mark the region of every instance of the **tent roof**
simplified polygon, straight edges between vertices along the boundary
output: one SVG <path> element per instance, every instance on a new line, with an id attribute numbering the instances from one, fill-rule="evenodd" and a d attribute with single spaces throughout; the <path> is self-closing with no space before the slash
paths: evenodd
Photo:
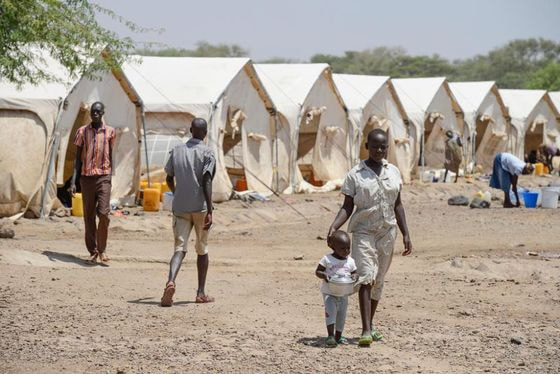
<path id="1" fill-rule="evenodd" d="M 325 71 L 330 71 L 329 65 L 321 63 L 319 64 L 255 64 L 255 69 L 273 101 L 277 104 L 288 101 L 293 105 L 303 105 L 308 95 L 315 83 Z"/>
<path id="2" fill-rule="evenodd" d="M 409 113 L 420 112 L 426 112 L 439 89 L 446 82 L 446 78 L 442 77 L 435 78 L 412 78 L 392 79 L 392 82 L 405 110 Z"/>
<path id="3" fill-rule="evenodd" d="M 389 76 L 350 75 L 352 74 L 333 74 L 333 79 L 345 103 L 349 109 L 360 108 L 364 108 L 373 97 L 383 86 L 389 80 Z"/>
<path id="4" fill-rule="evenodd" d="M 41 69 L 43 69 L 56 78 L 57 81 L 51 82 L 43 82 L 37 85 L 29 84 L 24 84 L 19 87 L 17 85 L 0 78 L 0 107 L 9 107 L 9 102 L 13 100 L 25 100 L 30 101 L 34 100 L 43 101 L 56 101 L 60 98 L 65 98 L 75 82 L 65 68 L 53 58 L 44 53 L 39 52 L 40 56 L 37 57 L 37 64 L 42 66 Z"/>
<path id="5" fill-rule="evenodd" d="M 123 68 L 125 75 L 141 98 L 147 111 L 178 112 L 189 111 L 192 105 L 208 105 L 216 103 L 231 82 L 240 71 L 245 69 L 267 107 L 272 107 L 269 98 L 253 70 L 250 58 L 220 58 L 132 56 L 133 61 L 124 63 Z"/>
<path id="6" fill-rule="evenodd" d="M 505 104 L 509 109 L 509 113 L 513 118 L 524 119 L 528 117 L 535 108 L 541 99 L 545 96 L 546 92 L 545 90 L 529 90 L 507 89 L 500 89 L 499 92 Z"/>
<path id="7" fill-rule="evenodd" d="M 549 92 L 548 94 L 557 112 L 560 112 L 560 91 L 556 91 L 558 92 Z"/>
<path id="8" fill-rule="evenodd" d="M 480 82 L 457 82 L 449 83 L 450 88 L 462 109 L 466 112 L 477 112 L 484 100 L 491 91 L 495 84 L 493 81 L 482 81 Z"/>

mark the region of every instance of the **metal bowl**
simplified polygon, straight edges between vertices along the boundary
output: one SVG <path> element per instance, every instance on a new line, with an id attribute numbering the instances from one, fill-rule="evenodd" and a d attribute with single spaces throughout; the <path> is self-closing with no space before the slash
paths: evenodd
<path id="1" fill-rule="evenodd" d="M 329 294 L 335 296 L 348 296 L 354 292 L 354 287 L 355 283 L 352 278 L 346 277 L 339 277 L 335 276 L 335 277 L 330 278 L 328 282 Z"/>

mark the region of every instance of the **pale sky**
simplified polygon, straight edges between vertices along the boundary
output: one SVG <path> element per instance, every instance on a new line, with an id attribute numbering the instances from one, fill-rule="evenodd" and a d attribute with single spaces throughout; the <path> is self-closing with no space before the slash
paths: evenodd
<path id="1" fill-rule="evenodd" d="M 513 39 L 535 37 L 543 37 L 560 43 L 560 0 L 343 0 L 212 0 L 159 0 L 93 0 L 143 27 L 165 29 L 164 33 L 131 34 L 120 25 L 102 16 L 101 24 L 123 35 L 132 36 L 135 41 L 161 42 L 173 47 L 193 49 L 197 41 L 203 40 L 212 43 L 238 44 L 249 50 L 251 57 L 256 60 L 277 57 L 306 60 L 316 53 L 340 55 L 349 50 L 360 50 L 382 46 L 402 46 L 411 54 L 437 54 L 450 59 L 463 58 L 485 53 Z"/>

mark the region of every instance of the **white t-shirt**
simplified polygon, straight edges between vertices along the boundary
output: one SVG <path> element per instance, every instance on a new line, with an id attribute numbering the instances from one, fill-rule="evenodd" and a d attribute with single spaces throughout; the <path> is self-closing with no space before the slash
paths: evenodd
<path id="1" fill-rule="evenodd" d="M 349 256 L 344 259 L 338 259 L 331 254 L 327 254 L 320 260 L 319 264 L 326 268 L 325 272 L 328 277 L 332 277 L 336 274 L 340 276 L 346 277 L 350 277 L 352 273 L 357 270 L 355 262 L 353 258 Z M 329 293 L 327 282 L 323 280 L 321 287 L 321 293 Z"/>
<path id="2" fill-rule="evenodd" d="M 525 167 L 525 162 L 524 162 L 515 156 L 509 153 L 501 153 L 501 162 L 502 168 L 508 172 L 513 175 L 521 175 L 524 167 Z"/>

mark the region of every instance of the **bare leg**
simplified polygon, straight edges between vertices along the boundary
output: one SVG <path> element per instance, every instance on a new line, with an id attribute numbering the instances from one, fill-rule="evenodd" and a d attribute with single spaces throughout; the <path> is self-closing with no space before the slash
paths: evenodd
<path id="1" fill-rule="evenodd" d="M 170 263 L 170 267 L 168 281 L 167 285 L 171 284 L 175 284 L 175 281 L 181 266 L 186 253 L 182 251 L 176 251 L 172 257 Z"/>
<path id="2" fill-rule="evenodd" d="M 327 325 L 327 330 L 329 338 L 330 336 L 334 336 L 335 335 L 334 331 L 335 325 L 333 322 L 333 324 Z"/>
<path id="3" fill-rule="evenodd" d="M 209 260 L 208 253 L 204 255 L 197 255 L 198 284 L 197 296 L 205 296 L 205 288 L 206 278 L 209 264 Z"/>
<path id="4" fill-rule="evenodd" d="M 511 201 L 509 194 L 509 193 L 504 192 L 504 202 L 503 207 L 506 208 L 510 208 L 514 207 L 514 206 Z"/>
<path id="5" fill-rule="evenodd" d="M 370 326 L 373 326 L 373 320 L 379 301 L 380 300 L 373 300 L 372 298 L 371 303 L 371 311 L 370 322 Z"/>
<path id="6" fill-rule="evenodd" d="M 370 303 L 371 295 L 371 291 L 372 285 L 361 285 L 359 291 L 359 302 L 360 310 L 362 325 L 362 335 L 367 335 L 371 334 L 371 302 Z"/>

